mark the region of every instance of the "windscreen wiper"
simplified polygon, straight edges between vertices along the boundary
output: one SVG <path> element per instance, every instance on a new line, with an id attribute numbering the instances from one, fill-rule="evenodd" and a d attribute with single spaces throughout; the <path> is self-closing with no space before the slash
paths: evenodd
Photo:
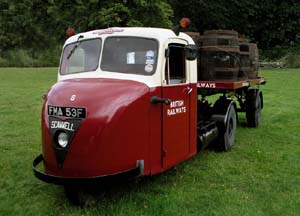
<path id="1" fill-rule="evenodd" d="M 84 37 L 83 35 L 80 35 L 77 40 L 76 44 L 72 49 L 68 55 L 67 58 L 68 59 L 72 56 L 74 52 L 78 47 L 80 45 L 81 41 L 78 40 Z"/>

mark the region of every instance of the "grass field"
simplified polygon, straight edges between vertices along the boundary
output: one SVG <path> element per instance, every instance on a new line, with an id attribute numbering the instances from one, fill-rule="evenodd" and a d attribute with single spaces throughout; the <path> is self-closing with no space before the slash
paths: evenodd
<path id="1" fill-rule="evenodd" d="M 245 116 L 240 114 L 235 146 L 229 153 L 217 153 L 210 151 L 204 151 L 193 158 L 160 175 L 152 177 L 111 186 L 102 191 L 93 194 L 93 201 L 89 207 L 82 208 L 72 205 L 65 197 L 63 187 L 47 184 L 36 179 L 33 175 L 31 166 L 33 158 L 41 152 L 40 135 L 40 113 L 43 100 L 42 96 L 56 80 L 56 68 L 18 69 L 13 68 L 7 69 L 3 67 L 0 71 L 0 216 L 23 215 L 142 215 L 262 215 L 300 215 L 300 122 L 299 118 L 300 110 L 300 70 L 288 69 L 272 70 L 263 70 L 262 75 L 269 78 L 267 85 L 262 87 L 264 95 L 264 106 L 261 125 L 256 129 L 245 127 Z"/>

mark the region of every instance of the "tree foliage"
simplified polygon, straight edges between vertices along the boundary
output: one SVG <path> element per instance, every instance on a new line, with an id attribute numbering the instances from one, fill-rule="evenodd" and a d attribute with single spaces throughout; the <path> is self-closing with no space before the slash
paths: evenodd
<path id="1" fill-rule="evenodd" d="M 169 0 L 170 3 L 174 9 L 175 17 L 189 16 L 194 23 L 193 26 L 194 30 L 202 31 L 210 29 L 233 29 L 244 35 L 254 41 L 258 42 L 261 48 L 271 48 L 277 45 L 289 45 L 298 42 L 300 30 L 300 2 L 296 0 L 288 0 L 284 1 L 276 0 L 267 0 L 263 1 L 257 0 L 204 0 L 197 1 L 193 0 L 179 1 L 181 0 Z"/>
<path id="2" fill-rule="evenodd" d="M 79 32 L 116 26 L 145 26 L 168 27 L 172 26 L 170 18 L 174 12 L 166 0 L 130 0 L 117 0 L 113 1 L 107 0 L 76 0 L 72 1 L 66 0 L 24 0 L 20 1 L 16 0 L 1 0 L 0 7 L 2 10 L 0 14 L 0 51 L 16 48 L 38 48 L 51 46 L 60 42 L 65 39 L 65 32 L 68 26 L 72 26 Z"/>
<path id="3" fill-rule="evenodd" d="M 178 0 L 78 0 L 71 1 L 67 0 L 0 0 L 0 54 L 5 51 L 15 49 L 38 50 L 55 46 L 62 43 L 66 39 L 65 32 L 68 26 L 74 27 L 78 33 L 79 32 L 116 26 L 142 26 L 163 27 L 168 28 L 172 26 L 172 22 L 177 23 L 180 18 L 185 16 L 191 18 L 193 24 L 191 30 L 202 32 L 209 29 L 234 29 L 254 41 L 258 42 L 261 48 L 269 48 L 279 45 L 288 45 L 299 42 L 300 34 L 300 2 L 297 0 L 288 0 L 284 1 L 274 0 L 267 0 L 263 1 L 255 0 L 188 0 L 184 1 Z"/>

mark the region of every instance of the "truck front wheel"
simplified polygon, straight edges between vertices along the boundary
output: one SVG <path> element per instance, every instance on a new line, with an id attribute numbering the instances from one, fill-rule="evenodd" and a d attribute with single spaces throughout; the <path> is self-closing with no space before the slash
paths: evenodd
<path id="1" fill-rule="evenodd" d="M 72 185 L 64 186 L 66 196 L 71 203 L 76 206 L 85 207 L 93 206 L 96 202 L 96 200 L 92 192 L 94 192 L 98 190 L 95 185 L 91 184 L 93 185 Z"/>

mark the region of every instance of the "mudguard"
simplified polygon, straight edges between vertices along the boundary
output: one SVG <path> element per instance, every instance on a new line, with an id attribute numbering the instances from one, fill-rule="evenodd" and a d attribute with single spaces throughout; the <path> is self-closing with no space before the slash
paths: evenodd
<path id="1" fill-rule="evenodd" d="M 37 168 L 40 163 L 44 161 L 43 154 L 39 154 L 33 161 L 33 171 L 35 176 L 39 179 L 45 182 L 60 185 L 82 184 L 88 184 L 95 183 L 104 179 L 109 181 L 115 178 L 119 178 L 118 179 L 122 178 L 127 179 L 139 176 L 143 174 L 142 172 L 143 168 L 143 161 L 137 161 L 137 165 L 135 169 L 133 169 L 111 175 L 105 175 L 92 177 L 76 178 L 68 178 L 60 176 L 50 175 L 45 173 L 41 171 Z"/>

